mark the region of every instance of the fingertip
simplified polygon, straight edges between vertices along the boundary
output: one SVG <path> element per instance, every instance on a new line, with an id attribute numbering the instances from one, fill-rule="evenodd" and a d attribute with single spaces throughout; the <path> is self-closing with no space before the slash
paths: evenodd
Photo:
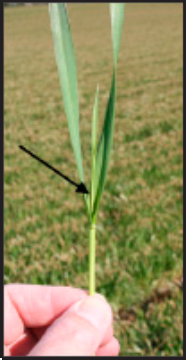
<path id="1" fill-rule="evenodd" d="M 79 316 L 82 317 L 93 325 L 95 328 L 100 329 L 100 325 L 101 327 L 105 328 L 105 332 L 110 325 L 111 325 L 112 319 L 112 313 L 111 308 L 107 301 L 106 301 L 104 297 L 98 294 L 94 294 L 96 295 L 89 296 L 79 301 L 71 307 L 69 309 L 66 313 L 67 314 L 71 313 L 69 312 L 75 313 Z"/>
<path id="2" fill-rule="evenodd" d="M 100 347 L 96 353 L 96 356 L 118 356 L 120 352 L 120 345 L 118 340 L 114 337 L 113 337 L 110 342 Z"/>

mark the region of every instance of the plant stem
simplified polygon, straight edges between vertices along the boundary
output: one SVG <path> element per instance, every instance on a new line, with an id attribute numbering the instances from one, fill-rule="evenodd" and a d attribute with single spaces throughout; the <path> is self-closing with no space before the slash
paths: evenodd
<path id="1" fill-rule="evenodd" d="M 89 255 L 89 295 L 94 295 L 95 291 L 95 261 L 96 243 L 95 244 L 96 236 L 96 228 L 95 223 L 92 223 L 90 227 L 90 238 Z"/>

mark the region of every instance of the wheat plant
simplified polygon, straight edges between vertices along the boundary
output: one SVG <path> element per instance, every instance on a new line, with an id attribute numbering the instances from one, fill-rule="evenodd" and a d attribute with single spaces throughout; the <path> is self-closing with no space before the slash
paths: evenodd
<path id="1" fill-rule="evenodd" d="M 89 263 L 89 294 L 92 295 L 95 293 L 95 275 L 96 245 L 96 223 L 99 205 L 103 191 L 105 183 L 109 162 L 113 139 L 115 113 L 116 93 L 116 72 L 122 29 L 124 14 L 124 3 L 110 3 L 111 27 L 111 34 L 113 49 L 113 72 L 109 97 L 106 109 L 103 128 L 98 142 L 97 139 L 98 109 L 99 103 L 99 87 L 97 87 L 93 109 L 92 124 L 91 176 L 90 193 L 84 195 L 85 205 L 86 210 L 89 220 L 90 226 Z M 57 65 L 65 112 L 67 118 L 71 141 L 76 160 L 79 177 L 81 182 L 84 183 L 83 162 L 81 148 L 79 124 L 79 105 L 78 96 L 77 75 L 74 51 L 66 3 L 49 3 L 49 11 L 54 45 L 54 49 Z"/>

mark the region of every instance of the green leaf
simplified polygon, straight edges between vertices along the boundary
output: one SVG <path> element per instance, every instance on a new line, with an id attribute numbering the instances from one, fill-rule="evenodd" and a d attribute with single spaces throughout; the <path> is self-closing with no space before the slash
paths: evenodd
<path id="1" fill-rule="evenodd" d="M 124 3 L 111 3 L 110 6 L 111 21 L 112 35 L 113 51 L 114 61 L 114 65 L 116 69 L 118 56 L 120 46 L 122 30 L 123 25 L 124 13 Z"/>
<path id="2" fill-rule="evenodd" d="M 67 117 L 71 140 L 74 152 L 76 159 L 78 171 L 81 181 L 83 181 L 83 165 L 81 153 L 80 137 L 79 132 L 79 105 L 78 100 L 77 77 L 76 67 L 73 44 L 71 36 L 70 26 L 67 12 L 66 7 L 64 3 L 50 3 L 49 8 L 51 23 L 51 28 L 53 36 L 54 46 L 55 55 L 59 74 L 60 83 L 63 99 L 65 111 Z"/>
<path id="3" fill-rule="evenodd" d="M 96 181 L 95 192 L 96 194 L 94 206 L 94 210 L 93 214 L 96 215 L 98 208 L 99 203 L 104 186 L 107 173 L 110 156 L 111 149 L 112 147 L 114 127 L 115 109 L 115 71 L 113 75 L 110 93 L 109 99 L 106 112 L 104 124 L 100 140 L 97 151 L 96 162 Z"/>
<path id="4" fill-rule="evenodd" d="M 98 116 L 98 112 L 99 94 L 99 87 L 97 87 L 97 91 L 96 92 L 94 106 L 93 110 L 92 129 L 92 165 L 91 184 L 91 209 L 93 210 L 94 203 L 95 197 L 96 177 L 95 176 L 96 159 L 97 145 L 97 130 Z"/>
<path id="5" fill-rule="evenodd" d="M 108 101 L 104 123 L 103 128 L 98 147 L 97 151 L 96 160 L 95 183 L 95 195 L 94 206 L 93 217 L 96 217 L 101 196 L 104 186 L 108 169 L 109 162 L 112 145 L 113 139 L 114 128 L 115 112 L 116 84 L 115 74 L 116 70 L 118 56 L 121 39 L 122 28 L 124 15 L 124 4 L 116 3 L 110 3 L 111 22 L 111 26 L 113 49 L 114 65 L 112 82 L 111 86 L 109 99 Z"/>

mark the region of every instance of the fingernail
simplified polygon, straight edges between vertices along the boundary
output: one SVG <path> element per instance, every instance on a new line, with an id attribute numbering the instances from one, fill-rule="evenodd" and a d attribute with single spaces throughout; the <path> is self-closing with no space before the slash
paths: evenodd
<path id="1" fill-rule="evenodd" d="M 99 329 L 101 325 L 102 327 L 104 324 L 106 328 L 112 320 L 112 314 L 110 306 L 102 296 L 97 294 L 93 296 L 89 296 L 85 299 L 81 300 L 81 301 L 76 310 L 76 313 L 87 320 L 94 326 Z"/>

